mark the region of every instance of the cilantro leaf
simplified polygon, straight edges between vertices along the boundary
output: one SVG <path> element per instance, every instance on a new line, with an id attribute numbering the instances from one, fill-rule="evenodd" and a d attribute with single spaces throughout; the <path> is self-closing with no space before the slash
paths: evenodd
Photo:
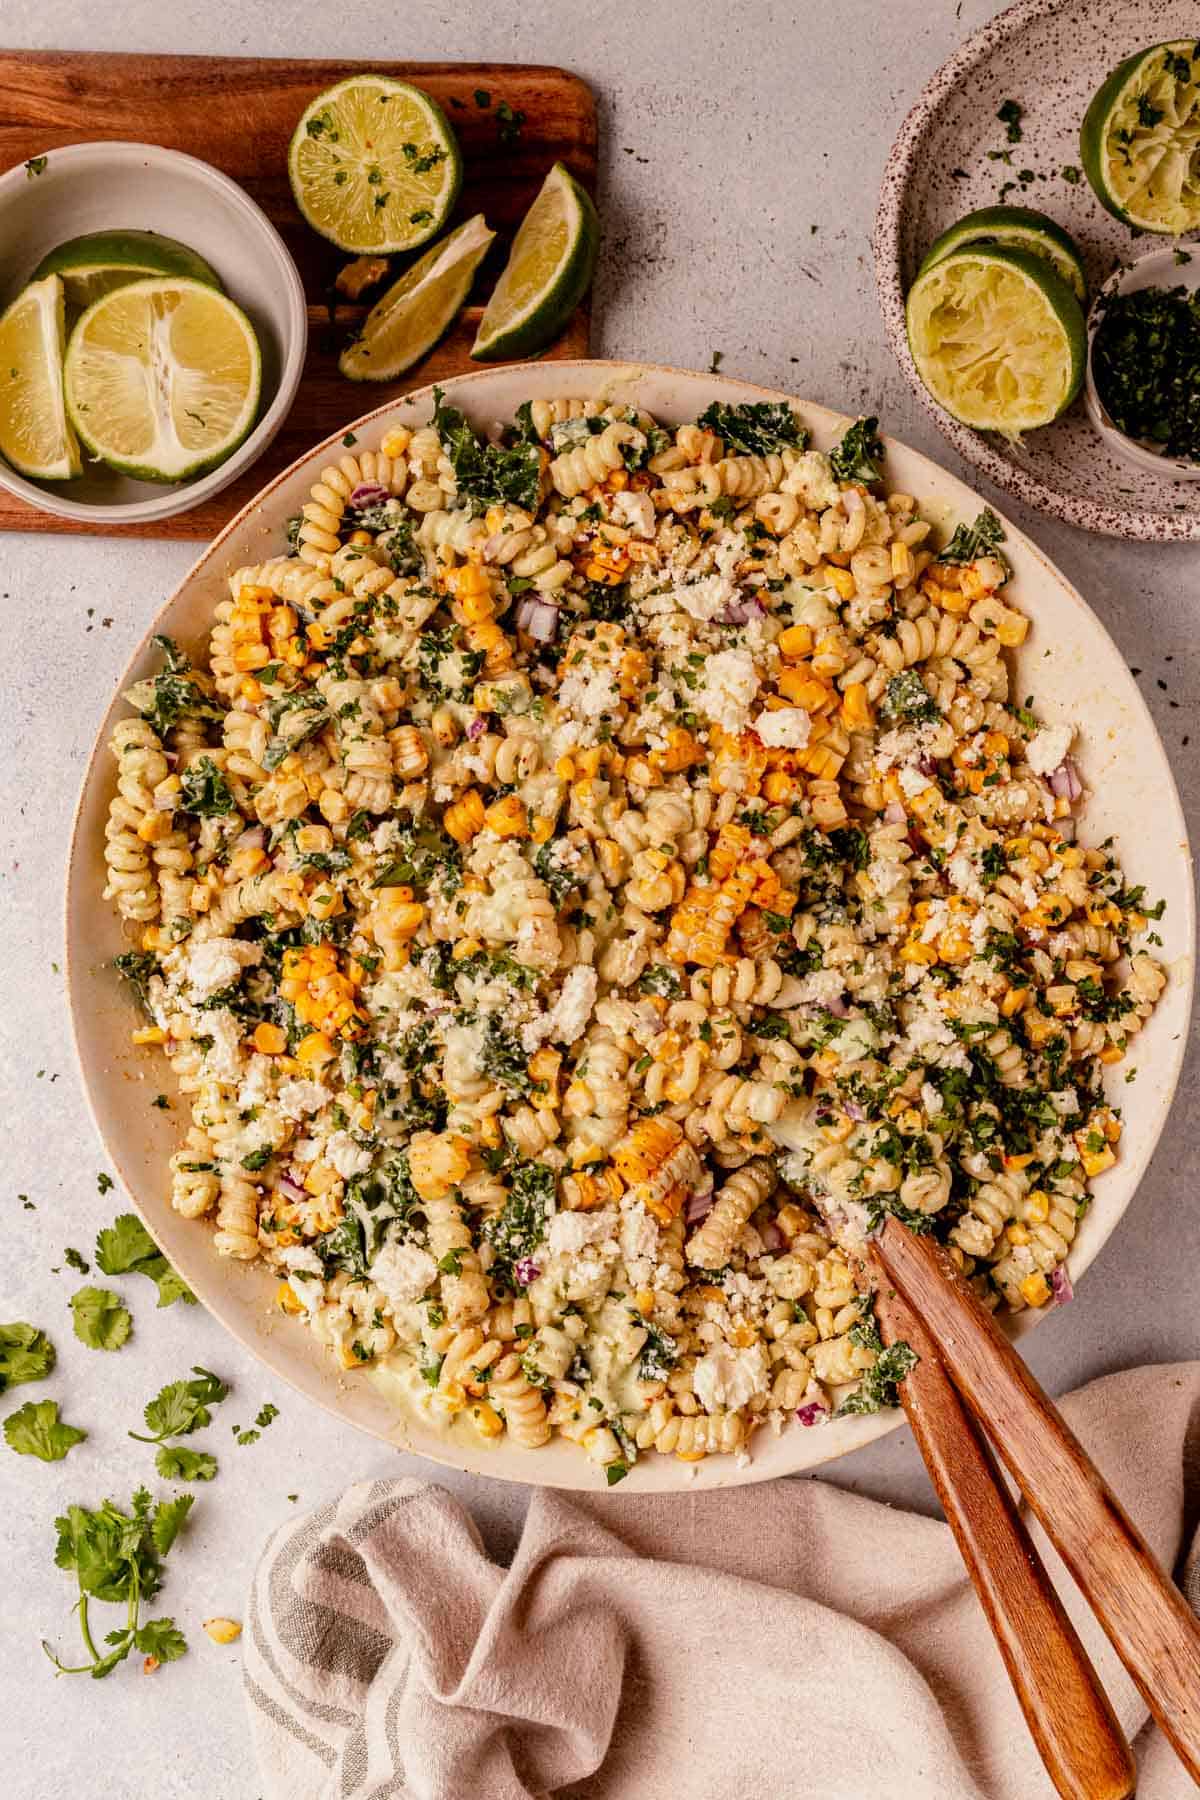
<path id="1" fill-rule="evenodd" d="M 129 1212 L 118 1216 L 113 1225 L 99 1231 L 96 1244 L 96 1261 L 100 1270 L 107 1275 L 140 1274 L 155 1282 L 158 1289 L 158 1308 L 165 1307 L 180 1299 L 189 1304 L 195 1304 L 195 1296 L 158 1249 L 146 1228 L 135 1214 Z"/>
<path id="2" fill-rule="evenodd" d="M 153 641 L 163 654 L 164 667 L 157 675 L 137 683 L 125 693 L 125 697 L 161 738 L 185 717 L 218 721 L 223 718 L 223 710 L 214 705 L 204 691 L 186 655 L 167 637 L 157 634 Z"/>
<path id="3" fill-rule="evenodd" d="M 159 1663 L 176 1661 L 187 1652 L 186 1640 L 172 1618 L 165 1617 L 157 1620 L 149 1621 L 133 1634 L 133 1642 L 139 1653 L 155 1657 Z"/>
<path id="4" fill-rule="evenodd" d="M 733 405 L 714 401 L 699 417 L 697 425 L 722 437 L 730 452 L 761 455 L 787 448 L 804 449 L 809 440 L 809 434 L 797 414 L 785 402 L 765 402 Z"/>
<path id="5" fill-rule="evenodd" d="M 202 756 L 188 766 L 181 779 L 181 809 L 198 816 L 222 816 L 231 813 L 235 807 L 234 796 L 224 776 L 211 757 Z"/>
<path id="6" fill-rule="evenodd" d="M 162 1444 L 156 1453 L 155 1466 L 159 1476 L 169 1480 L 198 1481 L 212 1480 L 219 1470 L 216 1457 L 207 1452 L 194 1451 L 185 1447 Z"/>
<path id="7" fill-rule="evenodd" d="M 881 479 L 884 447 L 877 431 L 878 417 L 860 417 L 846 432 L 838 444 L 830 454 L 830 463 L 833 474 L 839 481 L 871 484 Z"/>
<path id="8" fill-rule="evenodd" d="M 58 1403 L 50 1399 L 37 1402 L 28 1402 L 4 1420 L 4 1436 L 11 1449 L 20 1454 L 35 1456 L 46 1462 L 62 1460 L 76 1443 L 83 1441 L 87 1435 L 86 1431 L 60 1422 Z"/>
<path id="9" fill-rule="evenodd" d="M 193 1368 L 194 1379 L 177 1381 L 166 1385 L 144 1408 L 144 1416 L 150 1435 L 128 1432 L 129 1437 L 142 1442 L 161 1443 L 168 1437 L 187 1435 L 211 1422 L 211 1407 L 224 1399 L 228 1392 L 227 1386 L 218 1376 L 196 1364 Z"/>
<path id="10" fill-rule="evenodd" d="M 132 1317 L 114 1291 L 91 1286 L 79 1289 L 72 1297 L 70 1303 L 74 1317 L 75 1336 L 89 1348 L 107 1351 L 116 1351 L 127 1341 L 132 1329 Z"/>
<path id="11" fill-rule="evenodd" d="M 56 1357 L 54 1347 L 43 1331 L 27 1323 L 15 1322 L 10 1324 L 0 1324 L 0 1389 L 44 1378 L 54 1369 Z"/>
<path id="12" fill-rule="evenodd" d="M 905 1341 L 900 1340 L 880 1351 L 875 1364 L 863 1377 L 859 1387 L 839 1407 L 835 1416 L 869 1414 L 877 1412 L 886 1406 L 894 1406 L 899 1404 L 895 1386 L 919 1361 L 918 1356 Z"/>
<path id="13" fill-rule="evenodd" d="M 159 1555 L 164 1557 L 168 1554 L 194 1503 L 194 1496 L 186 1494 L 160 1503 L 155 1508 L 150 1528 L 152 1542 Z"/>

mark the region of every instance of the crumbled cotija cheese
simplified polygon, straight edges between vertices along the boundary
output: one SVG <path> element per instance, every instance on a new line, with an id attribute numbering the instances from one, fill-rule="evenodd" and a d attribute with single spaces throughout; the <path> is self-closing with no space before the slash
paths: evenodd
<path id="1" fill-rule="evenodd" d="M 258 962 L 262 954 L 261 945 L 215 936 L 191 946 L 187 960 L 187 979 L 195 1000 L 205 1000 L 238 980 L 243 969 Z"/>
<path id="2" fill-rule="evenodd" d="M 436 1260 L 427 1252 L 415 1244 L 386 1243 L 370 1265 L 370 1277 L 380 1288 L 393 1308 L 404 1306 L 418 1299 L 435 1280 L 437 1272 Z"/>
<path id="3" fill-rule="evenodd" d="M 330 1135 L 326 1143 L 324 1155 L 326 1160 L 343 1179 L 349 1179 L 356 1175 L 364 1173 L 371 1167 L 372 1153 L 358 1145 L 346 1130 L 338 1130 Z"/>
<path id="4" fill-rule="evenodd" d="M 707 1413 L 736 1409 L 744 1405 L 755 1394 L 766 1389 L 767 1369 L 762 1349 L 757 1345 L 738 1350 L 725 1345 L 718 1345 L 697 1362 L 693 1371 L 693 1391 Z"/>
<path id="5" fill-rule="evenodd" d="M 762 712 L 752 723 L 752 729 L 764 745 L 770 747 L 805 748 L 809 742 L 811 729 L 811 718 L 803 709 L 784 707 L 775 710 Z"/>
<path id="6" fill-rule="evenodd" d="M 614 1207 L 587 1212 L 566 1212 L 556 1214 L 550 1222 L 547 1234 L 547 1244 L 551 1253 L 557 1255 L 569 1255 L 578 1253 L 588 1244 L 601 1242 L 614 1236 L 619 1228 L 619 1215 Z"/>
<path id="7" fill-rule="evenodd" d="M 1025 758 L 1031 770 L 1039 776 L 1049 775 L 1060 767 L 1069 750 L 1074 733 L 1072 725 L 1043 727 L 1025 747 Z"/>
<path id="8" fill-rule="evenodd" d="M 320 1110 L 332 1098 L 330 1090 L 313 1081 L 300 1079 L 286 1082 L 281 1086 L 276 1098 L 279 1109 L 288 1118 L 299 1120 Z"/>
<path id="9" fill-rule="evenodd" d="M 759 680 L 752 657 L 746 651 L 721 651 L 707 661 L 703 680 L 695 695 L 697 707 L 731 736 L 739 733 L 746 727 L 750 707 L 758 690 Z"/>

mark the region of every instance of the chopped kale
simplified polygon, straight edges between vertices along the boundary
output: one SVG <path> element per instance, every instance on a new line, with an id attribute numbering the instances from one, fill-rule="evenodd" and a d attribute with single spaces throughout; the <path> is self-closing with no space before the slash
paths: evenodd
<path id="1" fill-rule="evenodd" d="M 312 689 L 288 693 L 272 703 L 269 709 L 268 718 L 272 734 L 263 757 L 263 766 L 269 770 L 276 769 L 288 755 L 315 736 L 329 723 L 331 715 L 323 697 Z"/>
<path id="2" fill-rule="evenodd" d="M 534 868 L 536 873 L 545 884 L 556 907 L 562 908 L 570 895 L 584 886 L 584 878 L 578 871 L 565 866 L 559 859 L 561 845 L 555 840 L 550 840 L 538 849 L 534 857 Z"/>
<path id="3" fill-rule="evenodd" d="M 526 1095 L 532 1091 L 533 1084 L 527 1068 L 528 1059 L 517 1036 L 502 1025 L 496 1015 L 489 1015 L 485 1024 L 480 1061 L 483 1072 L 493 1078 L 510 1093 Z"/>
<path id="4" fill-rule="evenodd" d="M 909 667 L 889 680 L 880 703 L 880 717 L 891 722 L 921 722 L 938 720 L 941 715 L 936 703 L 926 689 L 918 671 Z"/>
<path id="5" fill-rule="evenodd" d="M 235 810 L 235 799 L 224 776 L 210 756 L 203 756 L 188 766 L 181 778 L 181 809 L 199 816 L 226 816 Z"/>
<path id="6" fill-rule="evenodd" d="M 995 513 L 985 506 L 971 526 L 959 523 L 949 543 L 939 554 L 937 560 L 943 564 L 961 565 L 969 564 L 986 555 L 996 559 L 1008 575 L 1008 563 L 998 547 L 1004 540 L 1004 529 Z"/>
<path id="7" fill-rule="evenodd" d="M 678 1360 L 679 1350 L 675 1341 L 654 1324 L 647 1324 L 644 1328 L 647 1334 L 641 1353 L 638 1366 L 639 1379 L 646 1381 L 664 1381 L 668 1379 Z"/>
<path id="8" fill-rule="evenodd" d="M 664 996 L 669 999 L 679 999 L 683 992 L 682 983 L 678 971 L 665 964 L 656 964 L 645 969 L 638 980 L 639 991 L 647 994 Z"/>
<path id="9" fill-rule="evenodd" d="M 162 738 L 184 718 L 220 721 L 225 714 L 206 695 L 187 657 L 170 638 L 157 634 L 153 641 L 163 654 L 164 666 L 158 675 L 137 683 L 124 696 Z"/>
<path id="10" fill-rule="evenodd" d="M 803 450 L 809 441 L 809 434 L 798 416 L 785 402 L 765 402 L 736 405 L 714 402 L 699 417 L 697 424 L 721 437 L 731 452 L 761 455 L 789 448 Z"/>
<path id="11" fill-rule="evenodd" d="M 415 893 L 425 895 L 437 881 L 443 892 L 452 893 L 458 888 L 461 874 L 461 855 L 458 845 L 430 819 L 406 823 L 398 828 L 389 860 L 377 872 L 371 884 L 374 889 L 411 885 Z"/>
<path id="12" fill-rule="evenodd" d="M 435 386 L 433 422 L 454 472 L 459 494 L 480 509 L 492 504 L 511 504 L 533 511 L 537 508 L 541 475 L 541 457 L 537 445 L 523 440 L 507 448 L 486 442 L 477 436 L 459 409 L 443 404 L 443 391 Z"/>
<path id="13" fill-rule="evenodd" d="M 122 978 L 128 982 L 133 990 L 140 1009 L 149 1016 L 148 985 L 151 978 L 157 971 L 157 958 L 150 952 L 128 951 L 120 954 L 113 959 L 113 964 Z"/>
<path id="14" fill-rule="evenodd" d="M 515 1289 L 518 1285 L 513 1271 L 516 1263 L 531 1254 L 542 1240 L 554 1201 L 556 1186 L 555 1172 L 548 1165 L 531 1160 L 516 1163 L 511 1170 L 509 1195 L 500 1213 L 483 1225 L 483 1234 L 494 1250 L 493 1279 L 498 1275 Z"/>
<path id="15" fill-rule="evenodd" d="M 830 455 L 831 470 L 837 479 L 844 482 L 859 482 L 869 485 L 881 479 L 884 447 L 877 431 L 878 421 L 876 416 L 859 418 L 847 431 Z"/>

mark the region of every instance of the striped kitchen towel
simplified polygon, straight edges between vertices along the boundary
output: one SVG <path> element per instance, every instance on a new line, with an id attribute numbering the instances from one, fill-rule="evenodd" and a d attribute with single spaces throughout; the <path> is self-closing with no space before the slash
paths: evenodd
<path id="1" fill-rule="evenodd" d="M 947 1528 L 811 1480 L 696 1495 L 534 1495 L 512 1567 L 491 1562 L 467 1513 L 443 1488 L 408 1479 L 365 1483 L 271 1537 L 253 1578 L 245 1635 L 245 1691 L 267 1800 L 518 1800 L 553 1795 L 575 1800 L 762 1800 L 1054 1800 Z M 1173 1566 L 1200 1499 L 1187 1457 L 1200 1409 L 1200 1363 L 1142 1369 L 1101 1380 L 1063 1402 L 1064 1411 L 1165 1564 Z M 1141 1800 L 1181 1800 L 1195 1792 L 1036 1526 L 1039 1545 L 1139 1756 Z"/>

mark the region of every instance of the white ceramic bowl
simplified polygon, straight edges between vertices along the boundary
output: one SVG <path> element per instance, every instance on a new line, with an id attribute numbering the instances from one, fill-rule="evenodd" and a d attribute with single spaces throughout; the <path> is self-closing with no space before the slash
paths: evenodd
<path id="1" fill-rule="evenodd" d="M 0 176 L 0 240 L 5 248 L 0 310 L 15 297 L 44 256 L 61 242 L 89 232 L 127 228 L 156 231 L 186 243 L 212 264 L 229 294 L 250 316 L 262 350 L 262 396 L 258 423 L 243 444 L 219 467 L 193 480 L 170 485 L 133 480 L 85 458 L 83 476 L 71 482 L 29 481 L 0 461 L 0 486 L 44 511 L 103 529 L 109 524 L 160 521 L 187 510 L 226 487 L 261 455 L 287 417 L 302 373 L 307 339 L 307 307 L 298 270 L 278 233 L 250 197 L 227 176 L 191 156 L 152 145 L 123 142 L 82 143 L 48 151 L 44 169 L 33 177 L 22 164 Z"/>
<path id="2" fill-rule="evenodd" d="M 1088 321 L 1088 354 L 1085 383 L 1085 406 L 1093 425 L 1110 450 L 1132 466 L 1161 476 L 1165 473 L 1177 480 L 1200 482 L 1200 463 L 1172 458 L 1121 431 L 1113 422 L 1103 404 L 1095 384 L 1093 368 L 1093 351 L 1106 297 L 1113 294 L 1129 294 L 1151 288 L 1177 289 L 1181 287 L 1192 293 L 1200 289 L 1200 246 L 1192 247 L 1190 239 L 1185 244 L 1159 249 L 1114 272 L 1104 285 L 1090 310 Z"/>
<path id="3" fill-rule="evenodd" d="M 159 1244 L 211 1310 L 280 1377 L 333 1412 L 384 1439 L 456 1467 L 540 1486 L 595 1487 L 599 1474 L 575 1447 L 559 1441 L 536 1453 L 447 1439 L 399 1410 L 376 1379 L 342 1374 L 308 1330 L 270 1308 L 274 1282 L 264 1269 L 218 1258 L 209 1228 L 170 1211 L 166 1164 L 184 1124 L 182 1108 L 164 1114 L 149 1102 L 170 1081 L 156 1052 L 130 1048 L 131 1007 L 108 963 L 129 942 L 104 902 L 103 829 L 114 782 L 107 742 L 113 723 L 127 711 L 118 698 L 101 726 L 76 815 L 67 887 L 67 970 L 76 1044 L 94 1117 L 117 1172 Z M 1089 1265 L 1131 1201 L 1166 1119 L 1187 1038 L 1192 982 L 1193 907 L 1187 834 L 1172 774 L 1147 708 L 1118 650 L 1078 593 L 1016 528 L 1008 524 L 1005 549 L 1014 570 L 1013 596 L 1032 616 L 1033 630 L 1019 666 L 1019 693 L 1033 691 L 1050 722 L 1072 719 L 1081 727 L 1079 763 L 1093 795 L 1085 828 L 1093 841 L 1114 833 L 1129 877 L 1168 902 L 1160 928 L 1171 979 L 1162 1002 L 1137 1043 L 1135 1081 L 1125 1086 L 1126 1064 L 1116 1072 L 1125 1128 L 1119 1165 L 1100 1180 L 1069 1262 L 1076 1278 Z M 694 420 L 709 402 L 787 398 L 732 379 L 655 367 L 583 361 L 509 366 L 447 381 L 447 394 L 479 427 L 512 416 L 523 399 L 597 396 L 634 400 L 671 425 Z M 150 634 L 163 631 L 197 651 L 233 569 L 279 551 L 284 520 L 298 510 L 319 468 L 342 448 L 336 435 L 284 472 L 232 521 L 200 558 L 153 622 L 118 686 L 122 690 L 155 666 Z M 903 1416 L 895 1412 L 755 1438 L 748 1467 L 718 1456 L 689 1466 L 667 1457 L 643 1457 L 621 1489 L 696 1492 L 813 1468 L 892 1429 Z M 913 493 L 939 526 L 974 518 L 981 503 L 968 487 L 908 447 L 888 442 L 890 488 Z M 401 405 L 381 407 L 351 428 L 365 448 L 375 445 L 388 422 L 426 423 L 432 396 L 425 388 Z M 798 402 L 819 448 L 833 445 L 847 422 L 825 408 Z M 1021 1333 L 1040 1315 L 1025 1313 L 1015 1323 Z"/>

